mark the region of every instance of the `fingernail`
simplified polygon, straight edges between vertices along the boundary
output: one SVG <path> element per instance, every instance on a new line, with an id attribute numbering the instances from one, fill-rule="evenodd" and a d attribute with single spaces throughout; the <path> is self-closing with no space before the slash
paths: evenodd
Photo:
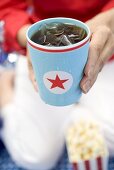
<path id="1" fill-rule="evenodd" d="M 88 73 L 88 77 L 91 77 L 92 76 L 94 71 L 95 65 L 91 65 L 89 68 Z"/>
<path id="2" fill-rule="evenodd" d="M 89 90 L 91 86 L 90 80 L 86 81 L 87 82 L 83 85 L 83 89 L 86 94 Z"/>

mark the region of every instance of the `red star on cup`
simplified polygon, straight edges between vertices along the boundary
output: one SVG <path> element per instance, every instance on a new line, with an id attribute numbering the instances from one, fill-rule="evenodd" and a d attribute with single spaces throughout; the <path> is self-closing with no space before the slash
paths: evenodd
<path id="1" fill-rule="evenodd" d="M 49 80 L 52 84 L 50 88 L 51 89 L 56 88 L 54 87 L 58 87 L 62 89 L 65 89 L 63 85 L 65 82 L 69 80 L 70 79 L 67 79 L 61 80 L 58 75 L 58 73 L 55 78 L 56 79 L 51 79 L 47 78 L 47 80 Z"/>

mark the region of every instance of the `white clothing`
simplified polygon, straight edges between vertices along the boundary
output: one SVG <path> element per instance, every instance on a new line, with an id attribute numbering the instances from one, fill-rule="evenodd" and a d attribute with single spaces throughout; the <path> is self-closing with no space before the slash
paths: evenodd
<path id="1" fill-rule="evenodd" d="M 62 153 L 64 146 L 64 126 L 69 119 L 75 114 L 77 115 L 81 113 L 84 115 L 89 114 L 93 114 L 100 122 L 104 131 L 104 135 L 110 151 L 114 152 L 113 144 L 114 142 L 114 118 L 113 120 L 114 109 L 113 104 L 114 106 L 114 62 L 107 64 L 104 68 L 93 88 L 91 90 L 87 95 L 83 95 L 79 104 L 62 107 L 57 107 L 48 105 L 43 102 L 40 98 L 38 93 L 34 89 L 28 77 L 27 63 L 25 58 L 20 57 L 19 61 L 17 65 L 17 71 L 15 83 L 15 95 L 12 103 L 6 106 L 2 111 L 2 116 L 4 120 L 4 127 L 2 131 L 2 137 L 7 149 L 15 162 L 20 166 L 32 170 L 47 170 L 53 167 L 57 162 Z"/>

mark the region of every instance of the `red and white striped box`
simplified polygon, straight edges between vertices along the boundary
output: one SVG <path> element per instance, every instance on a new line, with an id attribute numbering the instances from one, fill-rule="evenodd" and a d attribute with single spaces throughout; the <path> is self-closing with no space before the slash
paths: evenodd
<path id="1" fill-rule="evenodd" d="M 92 114 L 86 114 L 86 118 L 85 115 L 82 113 L 85 111 L 81 110 L 78 110 L 80 114 L 81 115 L 77 115 L 74 111 L 74 116 L 72 116 L 69 122 L 67 122 L 65 129 L 65 136 L 67 151 L 68 152 L 69 162 L 73 165 L 73 169 L 76 170 L 108 170 L 108 166 L 109 154 L 108 148 L 104 137 L 102 131 L 101 127 L 98 121 L 94 119 L 91 115 Z"/>
<path id="2" fill-rule="evenodd" d="M 88 160 L 82 161 L 80 161 L 76 163 L 72 163 L 73 167 L 73 170 L 108 170 L 108 165 L 109 157 L 107 156 L 103 157 L 99 157 L 95 159 Z"/>

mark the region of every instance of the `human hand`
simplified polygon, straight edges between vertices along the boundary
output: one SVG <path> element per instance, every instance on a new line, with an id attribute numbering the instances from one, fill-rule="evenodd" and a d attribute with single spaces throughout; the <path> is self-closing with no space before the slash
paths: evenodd
<path id="1" fill-rule="evenodd" d="M 88 22 L 87 23 L 91 30 L 92 34 L 90 45 L 88 60 L 84 71 L 84 76 L 82 80 L 80 85 L 84 93 L 87 93 L 91 87 L 92 87 L 96 80 L 99 73 L 102 69 L 107 60 L 111 57 L 114 52 L 114 35 L 113 33 L 108 26 L 103 25 L 99 26 L 96 26 L 96 28 L 92 29 L 91 24 L 93 25 L 93 21 L 92 23 L 91 20 Z M 28 58 L 28 64 L 29 72 L 29 76 L 33 84 L 36 91 L 38 91 L 38 89 L 34 74 L 33 69 L 30 58 L 30 56 L 31 55 L 27 54 Z"/>
<path id="2" fill-rule="evenodd" d="M 97 15 L 97 16 L 90 20 L 86 23 L 90 28 L 92 34 L 91 39 L 89 53 L 88 61 L 85 67 L 83 80 L 82 78 L 80 85 L 84 93 L 87 93 L 89 90 L 93 85 L 96 80 L 99 73 L 102 69 L 107 60 L 114 54 L 114 24 L 113 20 L 114 16 L 114 9 L 112 9 L 108 11 Z M 28 56 L 29 76 L 36 90 L 38 90 L 32 66 L 30 59 L 30 55 L 28 55 Z"/>
<path id="3" fill-rule="evenodd" d="M 91 37 L 89 52 L 88 60 L 86 65 L 85 68 L 84 72 L 84 76 L 80 84 L 81 87 L 83 92 L 86 93 L 88 92 L 91 87 L 92 87 L 96 80 L 99 73 L 102 69 L 107 60 L 114 54 L 114 34 L 112 30 L 111 29 L 109 24 L 105 24 L 106 19 L 108 19 L 110 18 L 106 18 L 106 16 L 104 12 L 103 14 L 102 14 L 87 22 L 87 24 L 90 28 L 92 34 Z"/>
<path id="4" fill-rule="evenodd" d="M 33 68 L 30 57 L 29 51 L 27 49 L 27 61 L 28 65 L 29 77 L 36 91 L 38 91 L 38 87 L 37 84 L 34 73 Z"/>

